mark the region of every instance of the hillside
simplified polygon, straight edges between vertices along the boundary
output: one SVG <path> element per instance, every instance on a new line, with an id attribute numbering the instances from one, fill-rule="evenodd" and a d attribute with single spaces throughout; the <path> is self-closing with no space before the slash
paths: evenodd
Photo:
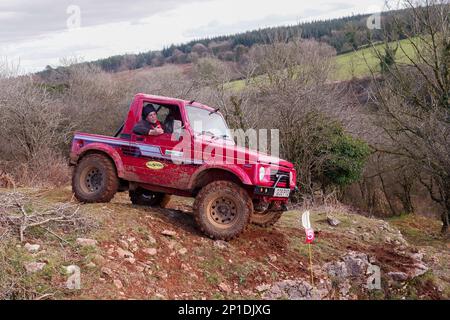
<path id="1" fill-rule="evenodd" d="M 384 44 L 376 44 L 378 45 L 363 48 L 346 53 L 338 55 L 334 58 L 335 66 L 334 72 L 330 77 L 332 81 L 343 81 L 350 80 L 353 78 L 365 78 L 371 76 L 371 72 L 377 73 L 380 72 L 380 61 L 377 56 L 377 52 L 384 53 Z M 413 46 L 409 40 L 405 39 L 399 41 L 395 57 L 397 63 L 409 64 L 410 62 L 407 56 L 413 58 L 414 54 Z M 232 90 L 239 91 L 245 87 L 245 80 L 234 80 L 229 83 L 227 87 Z M 264 81 L 264 76 L 258 76 L 254 79 Z M 393 47 L 397 46 L 397 42 L 390 42 L 389 45 Z M 147 72 L 151 72 L 148 68 Z"/>
<path id="2" fill-rule="evenodd" d="M 223 61 L 241 63 L 252 46 L 267 44 L 277 40 L 291 40 L 295 38 L 312 39 L 328 44 L 336 50 L 337 54 L 343 54 L 350 53 L 361 47 L 367 46 L 373 41 L 382 41 L 384 32 L 398 33 L 396 29 L 392 24 L 393 18 L 405 18 L 410 14 L 409 9 L 400 9 L 380 13 L 383 26 L 383 32 L 377 29 L 368 31 L 367 26 L 367 20 L 371 14 L 359 14 L 331 19 L 317 20 L 290 25 L 262 28 L 239 33 L 196 39 L 186 43 L 172 44 L 158 50 L 135 53 L 130 53 L 112 56 L 88 62 L 77 62 L 82 65 L 93 65 L 107 72 L 116 72 L 139 69 L 149 67 L 157 67 L 167 64 L 182 64 L 191 63 L 202 57 L 209 56 Z M 37 73 L 40 77 L 48 79 L 53 77 L 55 73 L 64 72 L 65 67 L 61 66 L 57 67 L 48 66 L 43 70 Z M 399 33 L 400 40 L 405 38 L 405 34 Z"/>
<path id="3" fill-rule="evenodd" d="M 437 222 L 423 217 L 406 216 L 386 221 L 364 217 L 343 206 L 312 208 L 312 224 L 316 231 L 316 239 L 313 245 L 314 287 L 310 286 L 309 261 L 303 231 L 298 225 L 302 208 L 291 208 L 273 228 L 265 229 L 252 226 L 238 238 L 230 242 L 214 241 L 204 237 L 195 227 L 191 212 L 191 199 L 173 197 L 165 209 L 134 206 L 130 203 L 126 194 L 118 194 L 111 203 L 81 205 L 74 202 L 69 188 L 48 190 L 32 189 L 9 190 L 0 188 L 0 198 L 18 199 L 16 209 L 0 207 L 0 299 L 23 298 L 46 299 L 296 299 L 446 299 L 450 298 L 449 253 L 450 242 L 439 238 Z M 17 214 L 21 206 L 29 216 L 50 207 L 61 207 L 61 203 L 71 206 L 77 215 L 68 223 L 54 223 L 25 229 L 23 243 L 19 242 L 16 228 L 5 229 L 5 217 Z M 81 290 L 71 290 L 66 287 L 67 276 L 64 266 L 77 265 L 81 272 Z M 375 266 L 381 267 L 381 290 L 368 290 L 366 270 Z"/>
<path id="4" fill-rule="evenodd" d="M 379 44 L 372 47 L 363 48 L 349 53 L 347 53 L 336 56 L 336 69 L 335 80 L 348 80 L 354 77 L 360 78 L 363 77 L 370 76 L 371 72 L 380 72 L 380 66 L 379 68 L 380 61 L 376 54 L 377 51 L 384 52 L 384 44 Z M 414 51 L 413 46 L 409 40 L 406 39 L 398 41 L 398 48 L 395 57 L 397 63 L 409 63 L 408 57 L 414 58 Z M 389 45 L 395 47 L 397 43 L 392 41 Z"/>

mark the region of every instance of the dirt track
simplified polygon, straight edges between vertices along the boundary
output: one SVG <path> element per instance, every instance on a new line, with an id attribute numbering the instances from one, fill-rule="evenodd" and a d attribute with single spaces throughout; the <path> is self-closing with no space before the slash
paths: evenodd
<path id="1" fill-rule="evenodd" d="M 32 298 L 51 292 L 51 298 L 106 299 L 260 299 L 265 291 L 260 288 L 284 280 L 309 280 L 309 262 L 303 231 L 299 226 L 300 211 L 288 211 L 275 226 L 267 229 L 251 226 L 238 238 L 227 243 L 207 238 L 197 230 L 192 215 L 192 199 L 174 197 L 165 209 L 148 208 L 131 205 L 127 194 L 118 194 L 111 203 L 81 205 L 82 214 L 91 220 L 94 227 L 84 234 L 77 230 L 52 230 L 58 237 L 41 230 L 31 230 L 26 236 L 26 242 L 41 245 L 39 253 L 28 254 L 22 245 L 16 249 L 24 260 L 44 262 L 46 266 L 42 272 L 27 276 Z M 411 267 L 412 261 L 399 250 L 402 246 L 396 243 L 397 231 L 383 221 L 337 211 L 332 214 L 342 222 L 336 228 L 328 225 L 325 212 L 317 210 L 312 213 L 312 222 L 316 231 L 316 240 L 313 246 L 313 262 L 317 277 L 321 277 L 320 266 L 327 262 L 337 261 L 346 252 L 364 252 L 380 265 L 384 274 L 393 271 L 404 272 Z M 439 242 L 442 246 L 437 249 L 442 255 L 438 261 L 431 261 L 441 278 L 427 276 L 420 284 L 420 290 L 416 288 L 413 294 L 435 299 L 445 295 L 446 283 L 439 290 L 435 282 L 445 276 L 446 264 L 445 243 Z M 48 203 L 72 201 L 70 189 L 48 191 L 36 190 L 24 190 L 38 201 Z M 81 270 L 81 290 L 69 290 L 65 288 L 66 277 L 60 268 L 71 264 L 79 266 Z M 405 291 L 391 291 L 387 286 L 383 297 L 396 299 L 409 293 Z M 79 246 L 75 240 L 80 237 L 98 240 L 96 246 Z M 357 289 L 349 298 L 370 298 L 370 294 Z M 418 251 L 416 247 L 408 245 L 407 251 Z M 327 298 L 340 298 L 334 295 Z M 40 286 L 46 290 L 39 291 Z M 171 232 L 175 235 L 164 235 Z"/>

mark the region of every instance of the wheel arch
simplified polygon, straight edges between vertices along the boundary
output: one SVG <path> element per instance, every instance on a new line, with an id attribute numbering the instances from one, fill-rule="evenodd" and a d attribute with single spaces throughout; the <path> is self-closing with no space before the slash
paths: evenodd
<path id="1" fill-rule="evenodd" d="M 117 151 L 113 148 L 109 146 L 106 146 L 102 144 L 94 144 L 89 145 L 82 149 L 77 159 L 76 163 L 79 163 L 82 159 L 88 155 L 93 154 L 98 154 L 103 155 L 108 158 L 112 161 L 115 167 L 117 174 L 118 178 L 124 178 L 124 174 L 125 172 L 122 160 Z"/>
<path id="2" fill-rule="evenodd" d="M 247 185 L 252 185 L 252 183 L 245 171 L 239 168 L 235 168 L 231 169 L 227 167 L 215 166 L 206 166 L 199 169 L 191 178 L 189 185 L 189 189 L 196 191 L 200 189 L 206 185 L 212 182 L 222 180 L 230 181 L 240 185 L 244 187 Z"/>

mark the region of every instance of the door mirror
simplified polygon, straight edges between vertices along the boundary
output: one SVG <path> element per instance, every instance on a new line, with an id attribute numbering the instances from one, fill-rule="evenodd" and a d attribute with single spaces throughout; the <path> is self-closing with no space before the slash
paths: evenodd
<path id="1" fill-rule="evenodd" d="M 179 120 L 174 120 L 173 125 L 173 131 L 171 140 L 174 141 L 179 141 L 182 133 L 182 122 Z"/>

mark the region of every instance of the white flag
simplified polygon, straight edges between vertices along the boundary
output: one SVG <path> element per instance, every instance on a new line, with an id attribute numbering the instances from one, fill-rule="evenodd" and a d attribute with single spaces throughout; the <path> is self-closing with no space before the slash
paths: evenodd
<path id="1" fill-rule="evenodd" d="M 310 212 L 309 211 L 305 211 L 302 215 L 302 224 L 305 229 L 311 229 L 311 224 L 309 216 L 310 216 Z"/>

